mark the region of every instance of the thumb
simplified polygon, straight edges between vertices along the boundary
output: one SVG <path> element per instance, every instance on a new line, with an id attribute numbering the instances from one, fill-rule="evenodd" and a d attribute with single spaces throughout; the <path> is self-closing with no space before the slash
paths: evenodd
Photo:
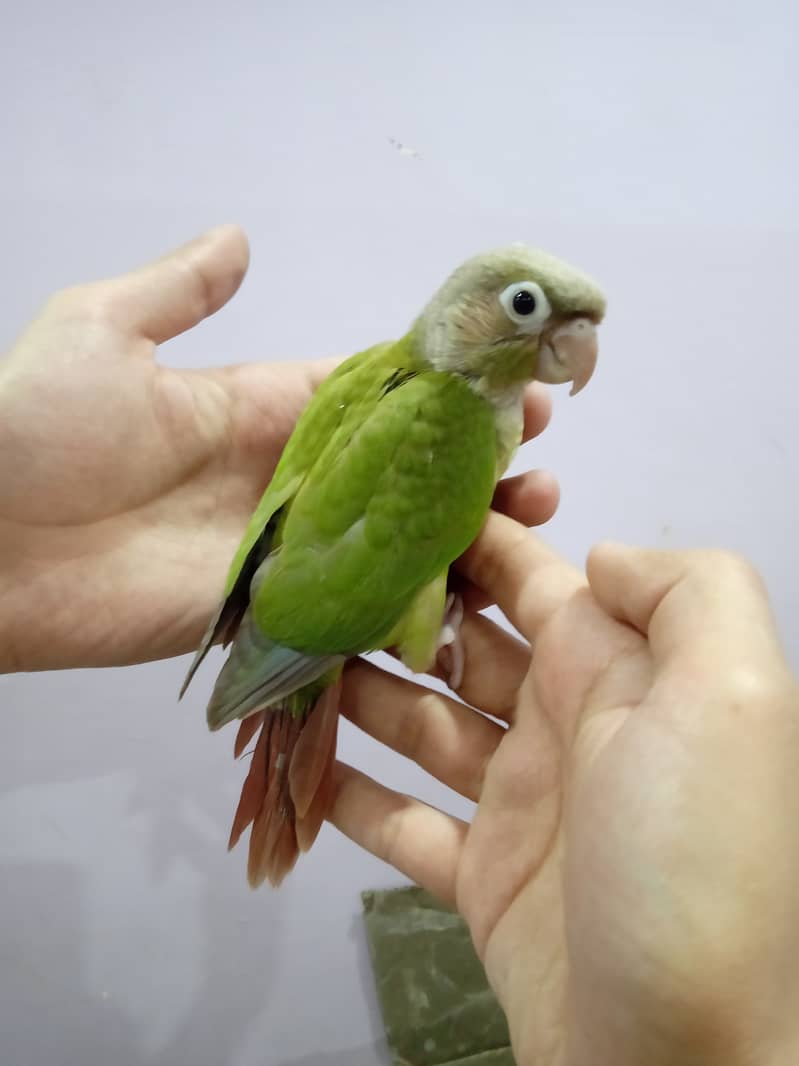
<path id="1" fill-rule="evenodd" d="M 249 259 L 248 241 L 242 229 L 234 225 L 224 225 L 212 229 L 154 262 L 105 283 L 108 311 L 118 325 L 133 335 L 159 344 L 194 326 L 221 308 L 237 291 L 247 270 Z"/>
<path id="2" fill-rule="evenodd" d="M 587 561 L 586 572 L 593 595 L 607 613 L 648 637 L 653 654 L 660 660 L 680 656 L 712 662 L 751 662 L 753 655 L 772 654 L 780 647 L 776 628 L 762 580 L 749 563 L 732 553 L 721 551 L 662 551 L 605 543 L 592 548 Z"/>

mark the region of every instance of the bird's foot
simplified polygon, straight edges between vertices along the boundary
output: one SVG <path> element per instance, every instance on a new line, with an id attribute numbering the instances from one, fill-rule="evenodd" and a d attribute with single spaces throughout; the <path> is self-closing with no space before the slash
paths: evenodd
<path id="1" fill-rule="evenodd" d="M 448 685 L 453 691 L 457 691 L 463 679 L 465 659 L 465 653 L 460 631 L 464 614 L 463 600 L 459 594 L 450 592 L 447 596 L 441 630 L 438 641 L 439 663 L 448 675 Z"/>

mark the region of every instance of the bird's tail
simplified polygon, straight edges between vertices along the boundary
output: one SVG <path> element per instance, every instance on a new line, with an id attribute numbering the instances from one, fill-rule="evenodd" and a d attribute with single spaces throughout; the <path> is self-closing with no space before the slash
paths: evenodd
<path id="1" fill-rule="evenodd" d="M 341 681 L 339 669 L 335 680 L 313 683 L 270 707 L 249 716 L 241 722 L 235 744 L 234 752 L 236 759 L 259 732 L 231 831 L 229 848 L 233 848 L 246 828 L 252 824 L 249 843 L 248 880 L 253 889 L 267 879 L 275 888 L 292 869 L 300 853 L 309 850 L 321 827 L 332 799 L 334 766 Z"/>

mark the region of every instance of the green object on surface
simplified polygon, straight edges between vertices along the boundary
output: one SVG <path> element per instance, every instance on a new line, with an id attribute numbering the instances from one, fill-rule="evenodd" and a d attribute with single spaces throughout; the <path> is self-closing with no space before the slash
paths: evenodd
<path id="1" fill-rule="evenodd" d="M 412 887 L 386 891 L 367 891 L 362 894 L 369 946 L 388 1043 L 396 1066 L 514 1066 L 506 1018 L 492 992 L 463 919 L 420 888 Z"/>

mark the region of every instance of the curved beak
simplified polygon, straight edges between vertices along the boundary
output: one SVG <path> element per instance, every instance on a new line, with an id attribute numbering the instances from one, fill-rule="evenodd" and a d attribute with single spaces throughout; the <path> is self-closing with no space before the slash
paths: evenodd
<path id="1" fill-rule="evenodd" d="M 588 383 L 595 369 L 598 352 L 598 343 L 595 325 L 587 318 L 576 318 L 557 328 L 541 343 L 535 376 L 540 381 L 551 384 L 559 384 L 572 381 L 571 395 L 575 395 Z"/>

